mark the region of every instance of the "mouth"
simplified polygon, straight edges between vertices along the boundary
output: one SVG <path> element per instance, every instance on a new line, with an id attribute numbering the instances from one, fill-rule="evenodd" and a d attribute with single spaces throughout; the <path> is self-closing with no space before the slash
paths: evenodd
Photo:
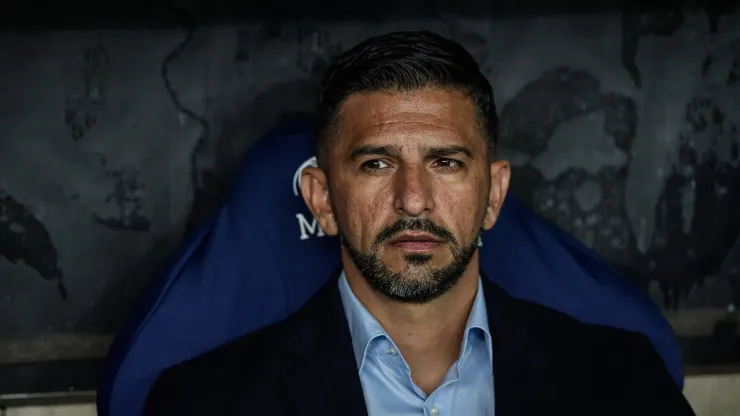
<path id="1" fill-rule="evenodd" d="M 421 253 L 431 252 L 439 247 L 443 244 L 442 240 L 428 233 L 408 232 L 403 232 L 396 236 L 396 237 L 389 241 L 388 245 L 392 247 L 406 252 Z"/>

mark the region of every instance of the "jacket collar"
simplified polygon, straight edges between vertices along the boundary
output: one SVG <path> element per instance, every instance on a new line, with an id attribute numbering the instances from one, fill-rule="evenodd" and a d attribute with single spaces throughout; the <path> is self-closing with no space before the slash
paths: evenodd
<path id="1" fill-rule="evenodd" d="M 296 415 L 367 415 L 366 406 L 360 381 L 349 328 L 337 284 L 339 269 L 308 303 L 288 319 L 283 351 L 300 361 L 283 375 L 282 381 L 285 393 L 292 403 Z M 544 410 L 560 397 L 560 370 L 556 371 L 557 351 L 548 349 L 547 332 L 553 330 L 541 323 L 537 315 L 538 310 L 528 302 L 515 299 L 481 273 L 488 314 L 488 323 L 492 340 L 495 398 L 497 414 L 527 414 Z"/>
<path id="2" fill-rule="evenodd" d="M 337 286 L 337 280 L 340 272 L 336 271 L 325 285 L 309 300 L 307 304 L 289 318 L 287 335 L 282 348 L 285 352 L 299 359 L 299 363 L 283 376 L 282 383 L 284 392 L 293 406 L 294 413 L 299 416 L 319 415 L 334 416 L 352 415 L 363 416 L 367 415 L 366 405 L 355 361 L 350 333 Z"/>

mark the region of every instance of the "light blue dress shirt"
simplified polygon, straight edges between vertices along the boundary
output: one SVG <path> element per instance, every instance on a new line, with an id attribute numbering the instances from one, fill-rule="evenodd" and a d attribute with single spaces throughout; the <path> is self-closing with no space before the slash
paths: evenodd
<path id="1" fill-rule="evenodd" d="M 495 406 L 493 379 L 492 348 L 482 284 L 479 278 L 478 291 L 466 327 L 459 358 L 450 368 L 437 389 L 428 396 L 412 381 L 409 367 L 394 343 L 378 322 L 367 310 L 353 293 L 343 272 L 339 281 L 340 293 L 350 330 L 359 373 L 369 416 L 493 416 Z"/>

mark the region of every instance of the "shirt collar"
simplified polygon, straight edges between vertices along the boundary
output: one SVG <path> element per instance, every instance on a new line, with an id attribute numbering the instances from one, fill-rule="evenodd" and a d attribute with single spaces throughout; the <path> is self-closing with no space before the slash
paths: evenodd
<path id="1" fill-rule="evenodd" d="M 351 335 L 358 370 L 362 369 L 367 353 L 368 347 L 373 340 L 380 337 L 390 338 L 380 324 L 369 312 L 354 294 L 349 285 L 344 272 L 342 272 L 338 283 L 340 294 Z M 492 368 L 492 343 L 488 323 L 487 309 L 482 282 L 479 276 L 477 293 L 467 322 L 461 349 L 461 357 L 465 357 L 465 353 L 472 342 L 471 337 L 475 337 L 477 331 L 482 332 L 491 368 Z"/>
<path id="2" fill-rule="evenodd" d="M 461 349 L 461 356 L 464 360 L 465 356 L 464 354 L 471 342 L 471 337 L 474 337 L 476 331 L 481 332 L 484 342 L 485 348 L 487 352 L 488 359 L 491 371 L 493 367 L 492 346 L 492 339 L 489 328 L 487 306 L 485 298 L 483 284 L 479 276 L 478 283 L 478 287 L 475 299 L 467 322 Z"/>
<path id="3" fill-rule="evenodd" d="M 355 295 L 349 285 L 344 272 L 342 272 L 339 281 L 339 289 L 346 317 L 348 322 L 358 369 L 361 369 L 367 352 L 367 348 L 372 340 L 379 337 L 385 337 L 390 339 L 386 332 L 375 318 L 368 311 Z"/>

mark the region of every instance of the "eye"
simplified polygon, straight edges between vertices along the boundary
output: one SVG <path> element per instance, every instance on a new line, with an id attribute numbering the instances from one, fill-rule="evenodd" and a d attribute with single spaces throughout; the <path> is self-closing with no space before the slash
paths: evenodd
<path id="1" fill-rule="evenodd" d="M 365 162 L 361 165 L 361 169 L 367 171 L 378 171 L 389 167 L 389 165 L 386 161 L 379 159 L 375 159 L 377 160 L 370 160 Z"/>
<path id="2" fill-rule="evenodd" d="M 432 165 L 436 167 L 448 170 L 457 170 L 463 167 L 463 163 L 459 161 L 454 159 L 445 158 L 441 158 L 435 160 Z"/>

